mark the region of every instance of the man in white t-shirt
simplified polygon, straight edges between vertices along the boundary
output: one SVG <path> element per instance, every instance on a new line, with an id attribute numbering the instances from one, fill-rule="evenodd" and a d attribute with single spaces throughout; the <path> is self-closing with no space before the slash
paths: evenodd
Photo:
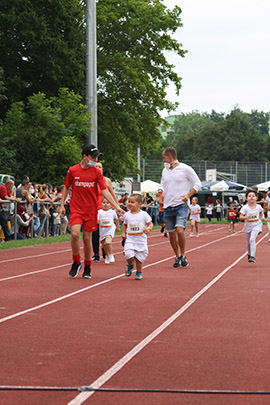
<path id="1" fill-rule="evenodd" d="M 192 196 L 201 188 L 201 182 L 193 168 L 177 160 L 177 151 L 172 147 L 167 147 L 162 154 L 163 156 L 164 168 L 162 172 L 161 184 L 156 194 L 158 198 L 164 191 L 164 221 L 170 237 L 170 242 L 176 256 L 173 267 L 184 267 L 188 266 L 188 262 L 185 253 L 186 240 L 185 233 L 186 222 L 188 217 L 190 198 Z M 194 186 L 190 189 L 190 183 Z"/>

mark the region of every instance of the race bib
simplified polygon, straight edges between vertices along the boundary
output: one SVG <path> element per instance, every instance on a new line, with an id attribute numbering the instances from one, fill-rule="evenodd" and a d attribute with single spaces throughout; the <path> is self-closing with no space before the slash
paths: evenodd
<path id="1" fill-rule="evenodd" d="M 144 224 L 142 223 L 129 223 L 127 227 L 127 234 L 130 235 L 142 235 L 143 233 L 144 228 Z"/>
<path id="2" fill-rule="evenodd" d="M 100 221 L 100 226 L 103 228 L 108 228 L 112 227 L 113 223 L 113 219 L 111 218 L 102 218 Z"/>
<path id="3" fill-rule="evenodd" d="M 249 222 L 254 222 L 259 221 L 259 213 L 257 212 L 251 215 L 251 217 L 246 221 Z"/>

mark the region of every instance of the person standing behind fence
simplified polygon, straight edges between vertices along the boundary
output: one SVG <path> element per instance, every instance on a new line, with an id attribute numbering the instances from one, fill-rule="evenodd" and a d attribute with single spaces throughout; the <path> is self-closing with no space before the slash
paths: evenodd
<path id="1" fill-rule="evenodd" d="M 14 186 L 14 181 L 10 179 L 9 178 L 4 185 L 0 186 L 0 226 L 1 224 L 4 233 L 5 239 L 5 241 L 8 241 L 12 239 L 8 225 L 7 216 L 7 212 L 9 211 L 10 207 L 6 210 L 3 209 L 3 201 L 1 203 L 1 199 L 2 200 L 6 200 L 19 203 L 22 199 L 11 195 L 11 192 Z"/>
<path id="2" fill-rule="evenodd" d="M 258 235 L 262 232 L 262 219 L 264 219 L 264 213 L 263 209 L 260 204 L 257 204 L 257 195 L 256 191 L 252 189 L 246 192 L 246 199 L 247 203 L 241 208 L 240 213 L 240 220 L 245 222 L 243 230 L 245 233 L 247 245 L 248 257 L 248 262 L 256 262 L 255 256 L 256 252 L 256 239 Z"/>
<path id="3" fill-rule="evenodd" d="M 186 243 L 185 230 L 189 209 L 188 205 L 190 197 L 194 195 L 201 187 L 201 182 L 193 168 L 177 160 L 177 151 L 172 147 L 168 147 L 162 153 L 164 165 L 165 166 L 162 172 L 161 183 L 156 194 L 158 198 L 164 191 L 164 220 L 170 239 L 170 243 L 176 255 L 173 267 L 185 267 L 189 265 L 185 254 Z M 190 191 L 190 183 L 194 184 Z"/>

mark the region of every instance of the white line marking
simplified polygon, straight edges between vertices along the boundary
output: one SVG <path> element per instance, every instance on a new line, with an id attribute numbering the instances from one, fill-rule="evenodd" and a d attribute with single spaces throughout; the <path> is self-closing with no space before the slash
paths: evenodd
<path id="1" fill-rule="evenodd" d="M 70 265 L 70 263 L 68 263 L 62 265 L 44 269 L 42 270 L 38 270 L 27 273 L 25 273 L 18 275 L 7 277 L 0 279 L 0 282 L 18 278 L 26 276 L 32 275 L 43 272 L 48 271 Z M 227 236 L 208 243 L 194 248 L 187 251 L 186 253 L 199 249 L 208 245 L 209 244 L 215 243 L 226 238 L 234 236 L 235 234 L 233 235 L 227 235 Z M 167 239 L 162 242 L 159 242 L 154 244 L 148 245 L 148 248 L 159 245 L 168 243 Z M 114 255 L 116 255 L 123 254 L 123 250 L 119 252 L 115 252 Z M 59 253 L 66 252 L 64 251 L 58 251 L 54 253 Z M 175 256 L 173 256 L 165 260 L 168 260 L 174 257 Z M 37 256 L 32 256 L 33 258 Z M 18 260 L 20 259 L 15 259 L 13 260 Z M 11 262 L 13 259 L 10 259 Z M 49 254 L 53 254 L 53 253 L 49 253 Z M 28 258 L 30 257 L 26 257 L 24 258 Z M 48 255 L 47 254 L 43 254 L 46 255 Z M 147 267 L 149 266 L 144 266 Z"/>
<path id="2" fill-rule="evenodd" d="M 28 259 L 32 259 L 38 258 L 44 256 L 52 255 L 57 254 L 68 252 L 71 252 L 71 248 L 68 249 L 55 251 L 44 253 L 28 256 L 23 256 L 16 258 L 7 259 L 3 260 L 0 261 L 0 264 L 9 262 L 23 260 Z M 148 238 L 150 239 L 155 238 L 161 236 L 160 234 L 154 235 L 153 234 Z M 119 244 L 119 241 L 114 241 L 113 244 Z M 119 238 L 120 240 L 120 235 L 116 235 L 115 238 Z M 222 229 L 224 228 L 217 228 L 216 231 Z M 157 230 L 153 232 L 157 233 L 159 231 Z M 80 249 L 83 249 L 83 246 L 81 246 Z M 201 234 L 206 234 L 206 232 Z M 35 245 L 38 246 L 42 246 L 40 245 Z M 208 232 L 212 232 L 214 231 L 210 231 Z"/>
<path id="3" fill-rule="evenodd" d="M 246 256 L 246 252 L 242 255 L 229 266 L 225 269 L 217 276 L 196 294 L 183 306 L 162 324 L 144 339 L 125 355 L 109 369 L 97 379 L 92 383 L 90 385 L 91 387 L 96 389 L 101 387 L 119 371 L 134 357 L 146 346 L 161 333 L 179 317 L 195 302 L 209 289 L 227 273 L 231 269 L 240 261 Z M 79 405 L 86 401 L 86 400 L 96 392 L 92 391 L 90 392 L 84 392 L 77 395 L 74 399 L 70 401 L 67 405 Z M 266 235 L 256 244 L 258 244 L 268 235 Z"/>
<path id="4" fill-rule="evenodd" d="M 45 307 L 76 295 L 91 289 L 115 280 L 119 278 L 124 276 L 126 274 L 121 274 L 111 278 L 92 285 L 88 286 L 84 288 L 65 295 L 41 304 L 13 314 L 6 317 L 0 319 L 0 323 L 2 323 L 15 318 Z M 227 238 L 232 235 L 227 236 L 210 242 L 200 246 L 189 250 L 187 253 L 193 251 L 197 250 Z M 166 258 L 154 263 L 149 264 L 143 267 L 143 269 L 149 267 L 156 265 L 174 258 L 174 256 L 169 256 L 171 257 Z M 266 234 L 257 244 L 261 242 L 267 235 Z M 245 252 L 243 256 L 247 254 Z"/>

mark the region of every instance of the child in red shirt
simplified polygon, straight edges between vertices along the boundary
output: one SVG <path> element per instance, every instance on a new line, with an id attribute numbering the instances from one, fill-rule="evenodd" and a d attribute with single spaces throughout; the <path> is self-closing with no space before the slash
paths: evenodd
<path id="1" fill-rule="evenodd" d="M 231 204 L 227 214 L 227 218 L 230 223 L 229 230 L 230 233 L 231 231 L 232 229 L 234 234 L 235 232 L 235 224 L 237 213 L 233 204 Z"/>

